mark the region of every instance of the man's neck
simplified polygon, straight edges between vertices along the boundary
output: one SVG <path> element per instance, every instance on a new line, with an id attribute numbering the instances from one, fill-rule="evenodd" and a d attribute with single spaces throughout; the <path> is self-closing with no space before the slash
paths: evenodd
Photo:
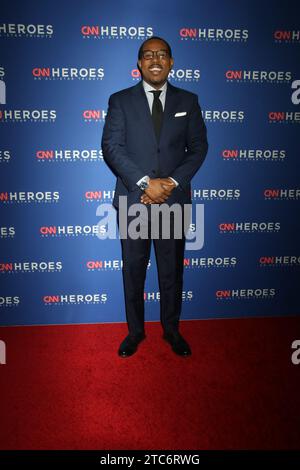
<path id="1" fill-rule="evenodd" d="M 167 82 L 167 81 L 166 79 L 163 83 L 157 84 L 150 83 L 148 82 L 144 79 L 142 80 L 148 85 L 157 90 L 160 90 Z"/>

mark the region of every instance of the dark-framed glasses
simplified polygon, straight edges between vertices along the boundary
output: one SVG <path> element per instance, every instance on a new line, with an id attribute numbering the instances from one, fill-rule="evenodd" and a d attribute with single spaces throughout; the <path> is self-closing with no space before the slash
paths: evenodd
<path id="1" fill-rule="evenodd" d="M 142 52 L 142 56 L 144 60 L 149 60 L 153 59 L 155 55 L 160 60 L 166 60 L 169 55 L 167 50 L 151 51 L 153 50 L 143 50 Z"/>

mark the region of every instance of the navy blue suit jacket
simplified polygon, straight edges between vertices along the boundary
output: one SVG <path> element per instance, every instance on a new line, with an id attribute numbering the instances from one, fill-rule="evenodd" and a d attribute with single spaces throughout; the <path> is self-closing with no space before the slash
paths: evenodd
<path id="1" fill-rule="evenodd" d="M 175 87 L 168 82 L 163 120 L 159 142 L 156 138 L 151 115 L 146 95 L 141 81 L 139 84 L 111 95 L 102 138 L 103 157 L 117 177 L 117 181 L 114 200 L 114 205 L 118 207 L 118 196 L 128 196 L 128 205 L 133 203 L 140 202 L 141 191 L 136 183 L 144 176 L 148 175 L 152 178 L 171 176 L 180 184 L 174 189 L 166 202 L 170 204 L 177 202 L 182 204 L 190 202 L 191 180 L 202 164 L 207 153 L 208 146 L 205 126 L 198 101 L 197 95 L 182 89 Z M 187 113 L 176 118 L 176 113 Z"/>

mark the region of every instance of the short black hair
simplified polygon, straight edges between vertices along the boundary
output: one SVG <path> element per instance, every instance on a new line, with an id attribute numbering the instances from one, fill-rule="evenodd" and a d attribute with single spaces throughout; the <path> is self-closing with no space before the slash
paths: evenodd
<path id="1" fill-rule="evenodd" d="M 164 39 L 160 37 L 156 36 L 152 36 L 148 38 L 141 44 L 141 45 L 138 52 L 138 60 L 141 60 L 142 56 L 142 52 L 145 44 L 150 41 L 153 40 L 158 40 L 164 42 L 167 48 L 168 53 L 171 59 L 172 57 L 172 51 L 170 46 L 168 42 Z"/>

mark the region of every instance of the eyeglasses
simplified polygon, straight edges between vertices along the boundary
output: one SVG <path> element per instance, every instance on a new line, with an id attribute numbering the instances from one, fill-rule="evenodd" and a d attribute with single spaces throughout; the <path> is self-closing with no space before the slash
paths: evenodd
<path id="1" fill-rule="evenodd" d="M 156 55 L 159 60 L 166 60 L 169 55 L 167 50 L 151 51 L 153 50 L 143 50 L 142 52 L 142 56 L 144 60 L 150 60 L 154 58 L 154 55 Z"/>

